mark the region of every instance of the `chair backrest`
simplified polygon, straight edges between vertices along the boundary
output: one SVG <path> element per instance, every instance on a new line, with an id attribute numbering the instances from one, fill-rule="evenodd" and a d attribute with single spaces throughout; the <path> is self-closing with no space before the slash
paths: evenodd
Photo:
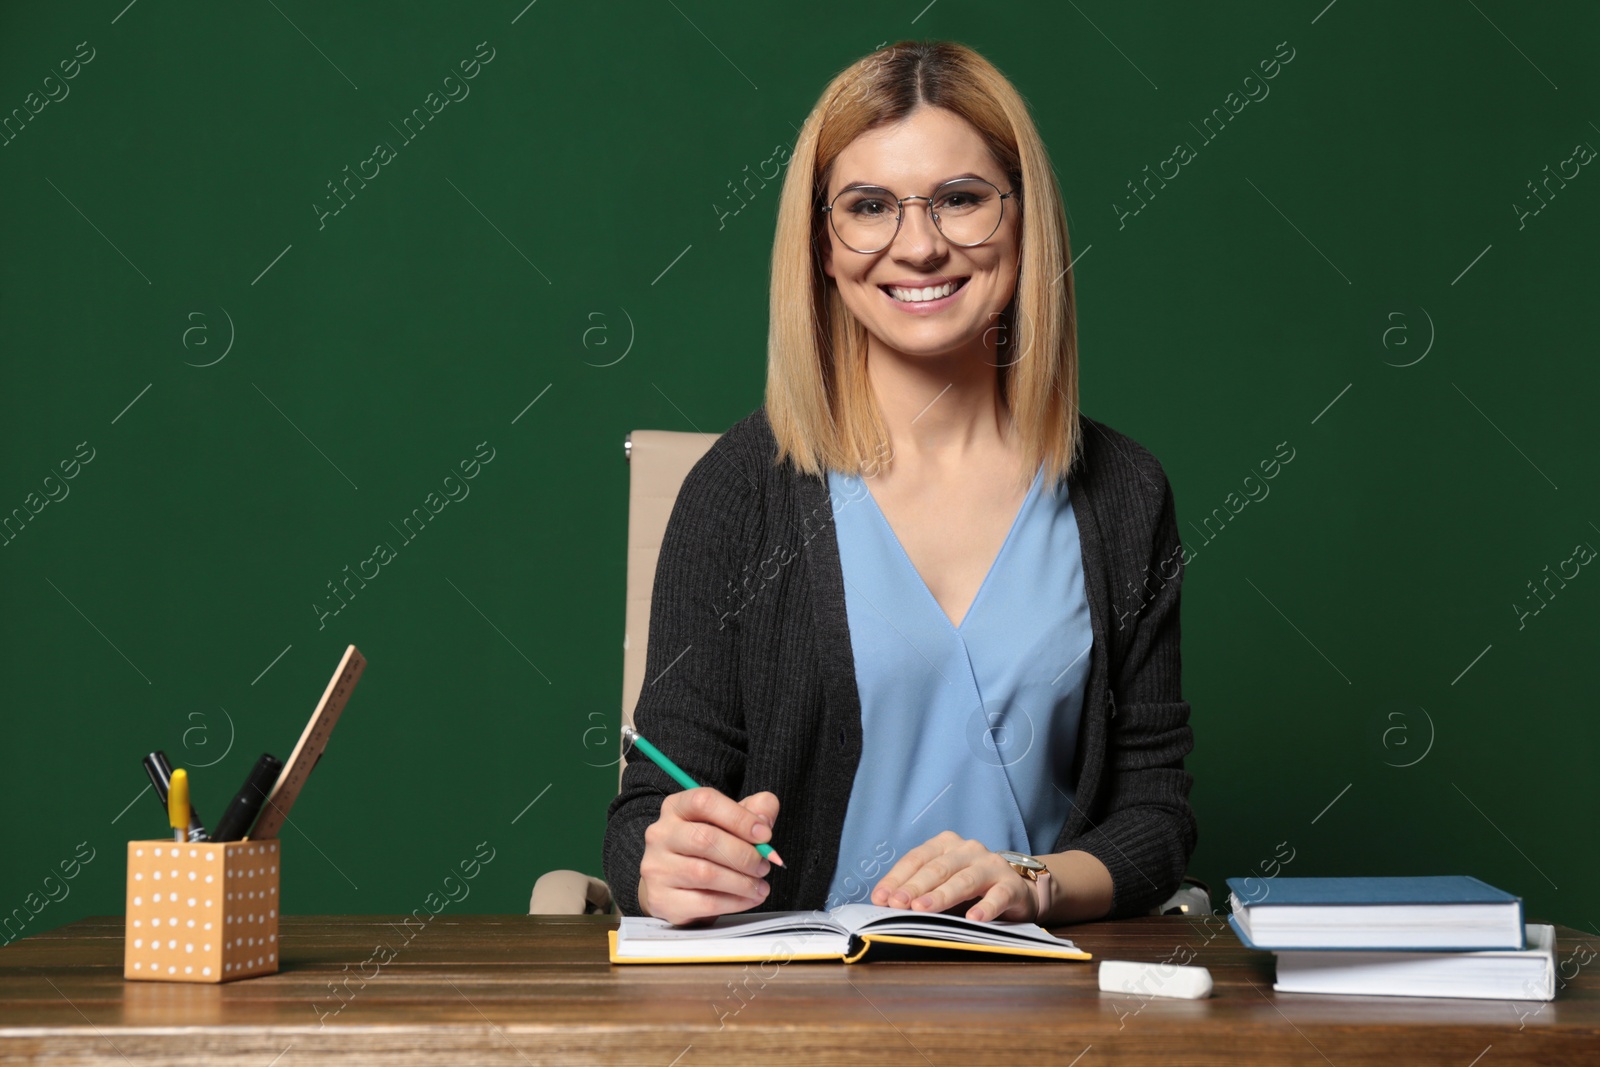
<path id="1" fill-rule="evenodd" d="M 651 601 L 656 566 L 667 523 L 684 478 L 721 434 L 635 429 L 625 438 L 625 454 L 629 463 L 629 503 L 623 683 L 621 724 L 630 725 L 644 682 Z M 622 764 L 619 760 L 618 773 L 620 786 Z"/>

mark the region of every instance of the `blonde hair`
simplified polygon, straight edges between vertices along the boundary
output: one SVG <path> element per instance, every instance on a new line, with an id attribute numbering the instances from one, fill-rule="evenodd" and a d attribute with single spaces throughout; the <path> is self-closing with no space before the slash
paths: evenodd
<path id="1" fill-rule="evenodd" d="M 865 372 L 867 333 L 823 270 L 819 242 L 829 240 L 822 205 L 833 164 L 845 147 L 864 131 L 903 120 L 920 105 L 944 108 L 974 125 L 1014 189 L 1021 216 L 1017 292 L 1002 315 L 996 363 L 1000 394 L 1029 457 L 1028 477 L 1042 462 L 1046 486 L 1066 477 L 1080 453 L 1076 325 L 1068 237 L 1060 193 L 1048 155 L 1021 95 L 999 70 L 970 47 L 947 41 L 901 41 L 860 59 L 831 80 L 802 127 L 781 189 L 772 257 L 766 413 L 778 445 L 777 464 L 790 457 L 802 472 L 820 477 L 825 469 L 860 475 L 882 464 L 888 436 Z"/>

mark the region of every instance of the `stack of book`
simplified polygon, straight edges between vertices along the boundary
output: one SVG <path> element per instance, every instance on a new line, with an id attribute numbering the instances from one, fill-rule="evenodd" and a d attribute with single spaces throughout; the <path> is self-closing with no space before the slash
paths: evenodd
<path id="1" fill-rule="evenodd" d="M 1277 992 L 1552 1000 L 1555 992 L 1555 939 L 1553 926 L 1524 923 L 1522 900 L 1470 876 L 1230 878 L 1230 923 L 1245 947 L 1275 952 Z"/>

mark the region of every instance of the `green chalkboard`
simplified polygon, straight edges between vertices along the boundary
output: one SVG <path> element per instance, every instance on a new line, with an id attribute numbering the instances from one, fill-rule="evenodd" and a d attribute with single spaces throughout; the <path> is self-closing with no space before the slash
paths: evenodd
<path id="1" fill-rule="evenodd" d="M 158 747 L 191 771 L 196 807 L 214 818 L 262 751 L 287 755 L 346 645 L 358 644 L 370 664 L 284 835 L 284 908 L 293 913 L 411 912 L 467 861 L 480 864 L 453 911 L 518 912 L 545 869 L 598 869 L 620 698 L 629 429 L 722 431 L 762 402 L 775 185 L 745 180 L 785 163 L 799 126 L 833 73 L 888 40 L 952 37 L 988 55 L 1028 98 L 1064 189 L 1077 266 L 1084 410 L 1146 444 L 1167 466 L 1189 555 L 1183 612 L 1200 841 L 1191 871 L 1218 888 L 1227 876 L 1470 872 L 1527 898 L 1531 916 L 1589 927 L 1598 866 L 1584 835 L 1596 812 L 1597 523 L 1592 304 L 1600 181 L 1588 168 L 1600 136 L 1592 49 L 1600 19 L 1592 5 L 1276 3 L 1097 5 L 624 4 L 12 4 L 0 18 L 0 405 L 0 638 L 5 744 L 0 912 L 9 938 L 122 907 L 124 842 L 165 832 L 138 760 Z"/>

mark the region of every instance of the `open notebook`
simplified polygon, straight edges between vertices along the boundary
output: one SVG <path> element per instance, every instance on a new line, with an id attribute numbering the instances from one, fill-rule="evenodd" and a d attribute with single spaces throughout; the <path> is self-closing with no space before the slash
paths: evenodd
<path id="1" fill-rule="evenodd" d="M 917 946 L 1049 959 L 1088 960 L 1092 956 L 1068 940 L 1058 938 L 1032 922 L 980 922 L 949 914 L 919 912 L 861 904 L 846 904 L 827 911 L 761 912 L 722 916 L 706 926 L 678 927 L 659 919 L 625 916 L 610 934 L 610 961 L 616 963 L 754 962 L 800 960 L 861 960 L 875 944 Z"/>

